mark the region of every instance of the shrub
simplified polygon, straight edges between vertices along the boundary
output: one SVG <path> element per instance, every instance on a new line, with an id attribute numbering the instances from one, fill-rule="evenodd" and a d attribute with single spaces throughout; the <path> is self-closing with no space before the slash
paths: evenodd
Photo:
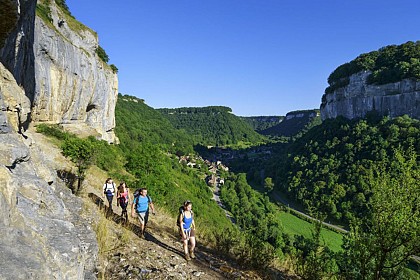
<path id="1" fill-rule="evenodd" d="M 113 64 L 111 64 L 110 67 L 112 69 L 113 73 L 117 74 L 118 72 L 118 68 Z"/>
<path id="2" fill-rule="evenodd" d="M 100 46 L 98 44 L 97 50 L 96 48 L 96 52 L 99 57 L 103 62 L 108 63 L 109 59 L 109 57 L 106 53 L 104 49 Z"/>

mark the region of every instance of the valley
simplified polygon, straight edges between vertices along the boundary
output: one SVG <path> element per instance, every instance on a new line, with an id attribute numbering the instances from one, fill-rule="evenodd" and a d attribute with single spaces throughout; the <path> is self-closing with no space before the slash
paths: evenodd
<path id="1" fill-rule="evenodd" d="M 408 41 L 399 45 L 390 45 L 362 54 L 332 70 L 324 93 L 314 92 L 321 100 L 319 108 L 290 111 L 283 116 L 236 116 L 228 106 L 153 108 L 137 95 L 145 94 L 145 81 L 129 94 L 119 92 L 118 67 L 112 64 L 95 31 L 75 19 L 64 0 L 44 0 L 32 1 L 0 0 L 0 228 L 4 233 L 0 239 L 0 247 L 3 253 L 0 264 L 0 279 L 318 279 L 376 279 L 419 279 L 420 223 L 420 41 Z M 130 217 L 123 225 L 119 206 L 107 209 L 102 186 L 110 177 L 118 184 L 124 182 L 132 194 L 138 189 L 146 187 L 158 212 L 151 217 L 144 237 L 140 232 L 139 221 Z M 187 251 L 183 253 L 176 222 L 180 206 L 187 200 L 192 203 L 198 244 L 196 260 L 189 260 Z M 168 83 L 164 98 L 178 98 L 173 84 Z M 178 80 L 175 84 L 185 87 L 194 81 L 188 76 L 189 82 Z M 264 88 L 257 88 L 254 94 L 264 96 Z M 136 74 L 150 72 L 141 65 Z M 214 95 L 198 91 L 202 99 Z M 273 98 L 260 98 L 268 104 Z M 308 78 L 302 73 L 300 81 Z M 240 99 L 248 96 L 241 92 Z"/>

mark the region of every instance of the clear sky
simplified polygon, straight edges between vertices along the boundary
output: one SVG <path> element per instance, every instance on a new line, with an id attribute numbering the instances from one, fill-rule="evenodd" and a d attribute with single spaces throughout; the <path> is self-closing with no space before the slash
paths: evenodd
<path id="1" fill-rule="evenodd" d="M 284 115 L 289 111 L 319 108 L 329 74 L 338 66 L 355 58 L 360 54 L 375 50 L 388 45 L 420 40 L 420 0 L 305 0 L 147 0 L 66 0 L 72 15 L 99 34 L 99 43 L 106 51 L 110 59 L 109 63 L 118 66 L 119 93 L 137 96 L 145 100 L 146 104 L 154 108 L 198 107 L 215 105 L 228 106 L 238 116 Z"/>

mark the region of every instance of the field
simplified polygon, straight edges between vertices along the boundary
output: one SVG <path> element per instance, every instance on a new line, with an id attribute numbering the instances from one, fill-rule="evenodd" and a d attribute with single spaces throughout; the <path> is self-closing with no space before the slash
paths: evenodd
<path id="1" fill-rule="evenodd" d="M 311 238 L 312 232 L 314 229 L 314 225 L 297 217 L 292 214 L 286 212 L 282 212 L 278 215 L 281 221 L 284 228 L 285 233 L 292 235 L 302 235 L 308 238 Z M 321 232 L 322 240 L 330 249 L 336 252 L 341 250 L 342 239 L 342 235 L 332 231 L 323 228 Z"/>

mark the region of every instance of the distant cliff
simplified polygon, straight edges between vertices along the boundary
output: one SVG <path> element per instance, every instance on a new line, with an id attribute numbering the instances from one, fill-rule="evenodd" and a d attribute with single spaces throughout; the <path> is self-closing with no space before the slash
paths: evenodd
<path id="1" fill-rule="evenodd" d="M 381 85 L 373 85 L 367 83 L 367 79 L 370 74 L 369 70 L 351 75 L 349 84 L 347 86 L 337 89 L 333 92 L 324 95 L 321 106 L 321 117 L 323 120 L 340 116 L 350 119 L 359 118 L 363 118 L 368 112 L 375 111 L 382 115 L 388 115 L 391 117 L 401 116 L 406 114 L 413 118 L 420 119 L 420 81 L 413 79 L 405 79 L 399 82 L 392 83 Z"/>
<path id="2" fill-rule="evenodd" d="M 288 112 L 282 121 L 276 125 L 268 128 L 259 132 L 264 135 L 292 137 L 302 131 L 309 126 L 316 125 L 319 118 L 319 110 L 300 110 L 296 111 Z"/>
<path id="3" fill-rule="evenodd" d="M 274 126 L 280 123 L 284 118 L 284 116 L 261 116 L 241 117 L 240 115 L 239 119 L 240 118 L 249 124 L 255 131 L 259 132 Z"/>
<path id="4" fill-rule="evenodd" d="M 414 42 L 410 41 L 400 45 L 389 45 L 378 50 L 363 54 L 350 62 L 344 64 L 335 69 L 328 78 L 329 87 L 326 88 L 325 93 L 322 98 L 321 111 L 321 115 L 322 119 L 335 118 L 339 116 L 343 116 L 349 119 L 358 118 L 362 118 L 369 112 L 374 111 L 382 115 L 388 115 L 391 117 L 401 116 L 406 114 L 413 118 L 420 119 L 420 41 Z"/>
<path id="5" fill-rule="evenodd" d="M 13 75 L 19 85 L 23 86 L 26 96 L 31 100 L 31 112 L 30 121 L 34 123 L 43 122 L 58 123 L 77 133 L 85 135 L 94 135 L 98 138 L 112 143 L 117 141 L 114 133 L 115 121 L 115 108 L 118 92 L 118 81 L 117 76 L 111 68 L 99 58 L 96 52 L 98 48 L 98 39 L 94 32 L 76 21 L 69 12 L 56 5 L 55 1 L 38 1 L 38 7 L 35 1 L 21 1 L 21 14 L 16 28 L 12 31 L 0 52 L 0 60 Z"/>

